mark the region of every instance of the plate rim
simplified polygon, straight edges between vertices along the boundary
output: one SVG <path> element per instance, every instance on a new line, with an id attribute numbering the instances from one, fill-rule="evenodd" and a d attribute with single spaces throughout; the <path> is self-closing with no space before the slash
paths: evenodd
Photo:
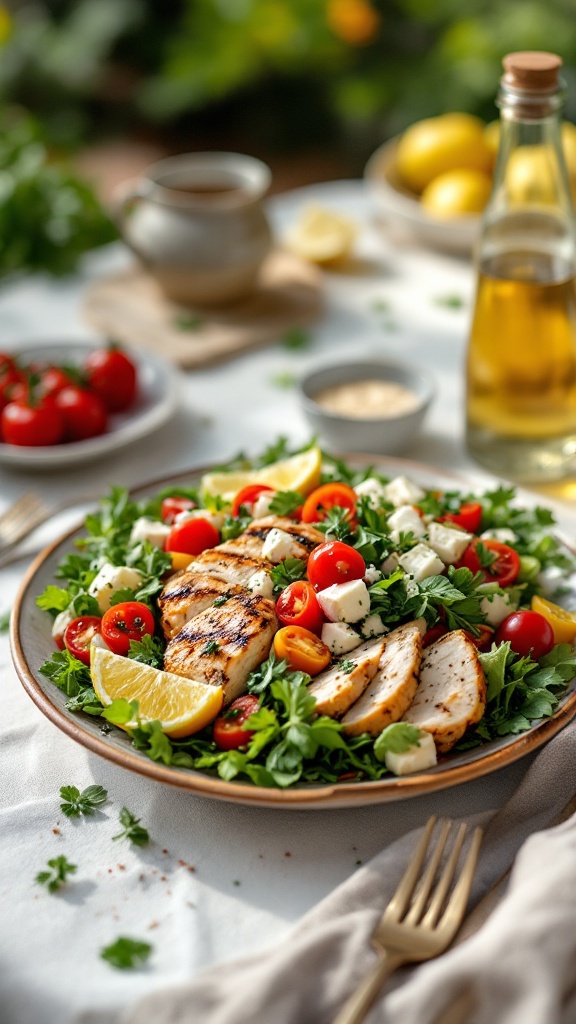
<path id="1" fill-rule="evenodd" d="M 366 806 L 429 794 L 479 779 L 516 762 L 542 746 L 565 727 L 576 716 L 576 689 L 569 693 L 554 715 L 541 721 L 526 732 L 514 735 L 509 743 L 473 761 L 454 766 L 436 774 L 428 773 L 372 780 L 303 786 L 290 789 L 267 788 L 243 781 L 231 782 L 193 770 L 164 765 L 136 752 L 130 747 L 117 747 L 107 741 L 107 737 L 94 734 L 82 726 L 82 716 L 63 710 L 55 704 L 28 664 L 22 640 L 21 621 L 24 601 L 39 571 L 59 547 L 70 541 L 83 528 L 83 523 L 66 531 L 40 552 L 26 571 L 15 600 L 10 625 L 10 648 L 14 667 L 24 690 L 48 720 L 81 746 L 129 771 L 198 795 L 240 804 L 278 809 L 316 810 Z M 130 488 L 130 495 L 136 497 L 182 479 L 199 476 L 214 469 L 214 464 L 174 472 Z M 386 463 L 425 474 L 436 474 L 466 484 L 462 474 L 414 461 L 388 456 L 376 456 Z M 346 459 L 374 464 L 375 456 L 362 453 L 346 453 Z"/>
<path id="2" fill-rule="evenodd" d="M 121 346 L 139 365 L 156 371 L 162 383 L 162 394 L 154 399 L 149 408 L 106 433 L 79 441 L 64 444 L 41 446 L 17 446 L 0 442 L 0 465 L 16 465 L 25 469 L 67 467 L 86 458 L 102 456 L 113 450 L 124 447 L 148 435 L 169 420 L 177 412 L 180 383 L 178 370 L 170 362 L 155 354 L 126 345 Z M 26 352 L 69 348 L 89 352 L 104 347 L 98 340 L 68 338 L 31 341 L 19 344 L 17 351 L 6 347 L 6 351 L 16 358 Z"/>

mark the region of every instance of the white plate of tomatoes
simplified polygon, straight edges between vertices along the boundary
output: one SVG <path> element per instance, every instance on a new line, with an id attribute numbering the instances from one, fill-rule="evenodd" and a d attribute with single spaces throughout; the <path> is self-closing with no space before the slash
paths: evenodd
<path id="1" fill-rule="evenodd" d="M 177 409 L 179 394 L 177 371 L 168 363 L 154 356 L 104 342 L 64 341 L 21 346 L 18 350 L 0 352 L 0 463 L 27 469 L 47 469 L 79 463 L 89 458 L 98 458 L 140 439 L 168 421 Z"/>

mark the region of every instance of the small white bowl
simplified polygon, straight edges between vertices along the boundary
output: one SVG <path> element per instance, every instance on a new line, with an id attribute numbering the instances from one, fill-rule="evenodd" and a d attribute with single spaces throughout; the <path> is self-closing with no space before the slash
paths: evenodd
<path id="1" fill-rule="evenodd" d="M 364 177 L 370 196 L 386 220 L 403 228 L 415 239 L 432 248 L 460 255 L 470 255 L 479 232 L 481 217 L 477 214 L 448 218 L 435 218 L 424 210 L 416 194 L 409 191 L 401 184 L 396 168 L 396 160 L 399 138 L 395 137 L 378 148 L 370 158 L 365 168 Z"/>
<path id="2" fill-rule="evenodd" d="M 434 384 L 428 376 L 405 365 L 386 361 L 365 359 L 328 365 L 311 371 L 301 379 L 299 387 L 300 401 L 305 416 L 312 430 L 328 448 L 337 451 L 352 451 L 393 455 L 400 453 L 413 441 L 420 429 L 435 392 Z M 315 400 L 315 396 L 327 388 L 343 384 L 374 379 L 399 383 L 416 394 L 419 403 L 413 410 L 397 415 L 372 418 L 360 418 L 329 412 Z"/>

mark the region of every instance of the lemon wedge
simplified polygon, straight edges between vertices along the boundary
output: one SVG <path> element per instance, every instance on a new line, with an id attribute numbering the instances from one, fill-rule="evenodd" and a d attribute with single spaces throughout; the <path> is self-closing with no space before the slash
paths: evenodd
<path id="1" fill-rule="evenodd" d="M 287 233 L 284 240 L 287 247 L 297 256 L 319 264 L 336 264 L 346 259 L 350 254 L 356 235 L 356 226 L 353 221 L 334 212 L 317 206 L 309 206 L 304 209 L 295 225 Z"/>
<path id="2" fill-rule="evenodd" d="M 305 495 L 318 486 L 320 479 L 322 456 L 319 448 L 313 447 L 303 452 L 260 469 L 241 472 L 231 472 L 209 473 L 202 477 L 200 491 L 206 497 L 220 497 L 227 504 L 231 504 L 239 491 L 250 484 L 265 484 L 278 490 L 287 491 L 297 491 Z"/>
<path id="3" fill-rule="evenodd" d="M 143 664 L 113 653 L 93 642 L 91 646 L 91 658 L 90 667 L 93 686 L 98 698 L 106 708 L 114 699 L 123 698 L 128 701 L 138 700 L 140 718 L 142 722 L 159 720 L 163 731 L 172 738 L 182 738 L 200 730 L 210 723 L 220 711 L 223 700 L 223 692 L 221 687 L 212 686 Z M 135 727 L 136 721 L 127 724 L 126 728 Z"/>

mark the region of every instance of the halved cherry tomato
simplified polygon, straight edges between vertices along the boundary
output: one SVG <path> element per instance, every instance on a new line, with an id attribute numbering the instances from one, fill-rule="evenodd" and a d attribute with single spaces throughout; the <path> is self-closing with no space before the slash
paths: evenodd
<path id="1" fill-rule="evenodd" d="M 93 637 L 101 633 L 101 618 L 97 616 L 81 616 L 71 621 L 64 631 L 63 637 L 64 645 L 71 654 L 86 665 L 90 665 L 90 644 Z"/>
<path id="2" fill-rule="evenodd" d="M 312 676 L 316 675 L 325 668 L 331 662 L 331 653 L 329 648 L 311 631 L 300 626 L 287 625 L 276 632 L 273 644 L 274 650 L 278 658 L 287 661 L 291 669 L 304 672 Z"/>
<path id="3" fill-rule="evenodd" d="M 346 484 L 338 482 L 330 482 L 317 488 L 310 493 L 303 506 L 301 518 L 304 523 L 322 522 L 326 517 L 326 513 L 333 507 L 341 507 L 348 510 L 347 520 L 352 522 L 355 516 L 357 500 L 357 496 L 354 490 Z"/>
<path id="4" fill-rule="evenodd" d="M 430 645 L 440 638 L 448 632 L 447 627 L 441 623 L 436 623 L 427 630 L 423 636 L 422 645 L 424 648 Z"/>
<path id="5" fill-rule="evenodd" d="M 78 441 L 101 435 L 106 431 L 108 418 L 107 410 L 99 396 L 93 392 L 75 385 L 69 385 L 56 393 L 55 402 L 63 417 L 64 421 L 65 439 L 71 441 Z"/>
<path id="6" fill-rule="evenodd" d="M 476 624 L 476 627 L 479 632 L 478 635 L 474 635 L 471 631 L 465 630 L 466 635 L 468 638 L 480 652 L 487 652 L 491 650 L 492 642 L 494 641 L 495 631 L 493 628 L 486 624 Z"/>
<path id="7" fill-rule="evenodd" d="M 213 739 L 219 749 L 224 750 L 231 750 L 246 746 L 255 732 L 244 728 L 244 722 L 259 709 L 259 701 L 256 695 L 246 694 L 233 701 L 228 708 L 215 719 L 213 726 Z"/>
<path id="8" fill-rule="evenodd" d="M 107 410 L 112 413 L 124 411 L 132 404 L 135 398 L 137 389 L 137 372 L 134 363 L 117 345 L 112 345 L 107 348 L 99 349 L 90 353 L 85 362 L 85 369 L 88 383 L 91 389 L 99 396 Z"/>
<path id="9" fill-rule="evenodd" d="M 196 507 L 195 502 L 191 499 L 181 496 L 174 495 L 163 499 L 161 506 L 161 518 L 163 522 L 169 525 L 173 524 L 177 516 L 182 512 L 190 510 Z"/>
<path id="10" fill-rule="evenodd" d="M 120 602 L 108 609 L 103 615 L 101 625 L 101 634 L 113 653 L 124 656 L 128 654 L 131 641 L 141 641 L 144 635 L 153 635 L 155 628 L 155 620 L 152 612 L 145 603 L 134 601 Z"/>
<path id="11" fill-rule="evenodd" d="M 281 592 L 276 603 L 276 614 L 282 625 L 296 625 L 301 626 L 316 634 L 320 632 L 325 620 L 312 584 L 303 580 L 299 580 L 290 584 Z"/>
<path id="12" fill-rule="evenodd" d="M 542 614 L 532 611 L 517 611 L 507 616 L 500 625 L 496 633 L 496 642 L 499 644 L 509 640 L 512 649 L 518 654 L 522 656 L 530 655 L 535 661 L 551 651 L 554 646 L 554 632 L 552 627 Z"/>
<path id="13" fill-rule="evenodd" d="M 199 554 L 205 550 L 218 544 L 220 540 L 219 530 L 208 520 L 198 516 L 198 518 L 188 519 L 183 522 L 172 527 L 166 541 L 165 550 L 169 552 L 181 552 L 193 555 Z"/>
<path id="14" fill-rule="evenodd" d="M 504 543 L 490 539 L 480 541 L 475 539 L 466 549 L 459 564 L 469 569 L 473 572 L 482 572 L 487 582 L 495 582 L 504 587 L 511 585 L 516 579 L 520 570 L 520 557 L 514 549 Z M 480 542 L 485 549 L 496 556 L 491 565 L 484 568 L 475 549 Z"/>
<path id="15" fill-rule="evenodd" d="M 483 509 L 479 502 L 465 502 L 460 507 L 459 511 L 455 513 L 450 512 L 443 515 L 438 518 L 439 522 L 447 521 L 451 522 L 459 526 L 466 531 L 474 534 L 478 532 L 481 522 Z"/>
<path id="16" fill-rule="evenodd" d="M 3 439 L 7 443 L 19 446 L 44 446 L 56 444 L 62 440 L 64 428 L 63 416 L 52 397 L 49 396 L 32 401 L 25 397 L 7 403 L 1 414 L 1 427 Z"/>
<path id="17" fill-rule="evenodd" d="M 366 571 L 366 565 L 360 553 L 353 547 L 340 541 L 329 541 L 316 547 L 309 557 L 307 567 L 308 578 L 315 590 L 322 590 L 334 584 L 362 578 Z"/>
<path id="18" fill-rule="evenodd" d="M 241 506 L 246 507 L 250 513 L 253 506 L 257 499 L 262 493 L 269 492 L 273 492 L 275 489 L 267 485 L 259 484 L 252 484 L 244 487 L 235 496 L 232 507 L 232 516 L 238 516 L 240 511 Z"/>

